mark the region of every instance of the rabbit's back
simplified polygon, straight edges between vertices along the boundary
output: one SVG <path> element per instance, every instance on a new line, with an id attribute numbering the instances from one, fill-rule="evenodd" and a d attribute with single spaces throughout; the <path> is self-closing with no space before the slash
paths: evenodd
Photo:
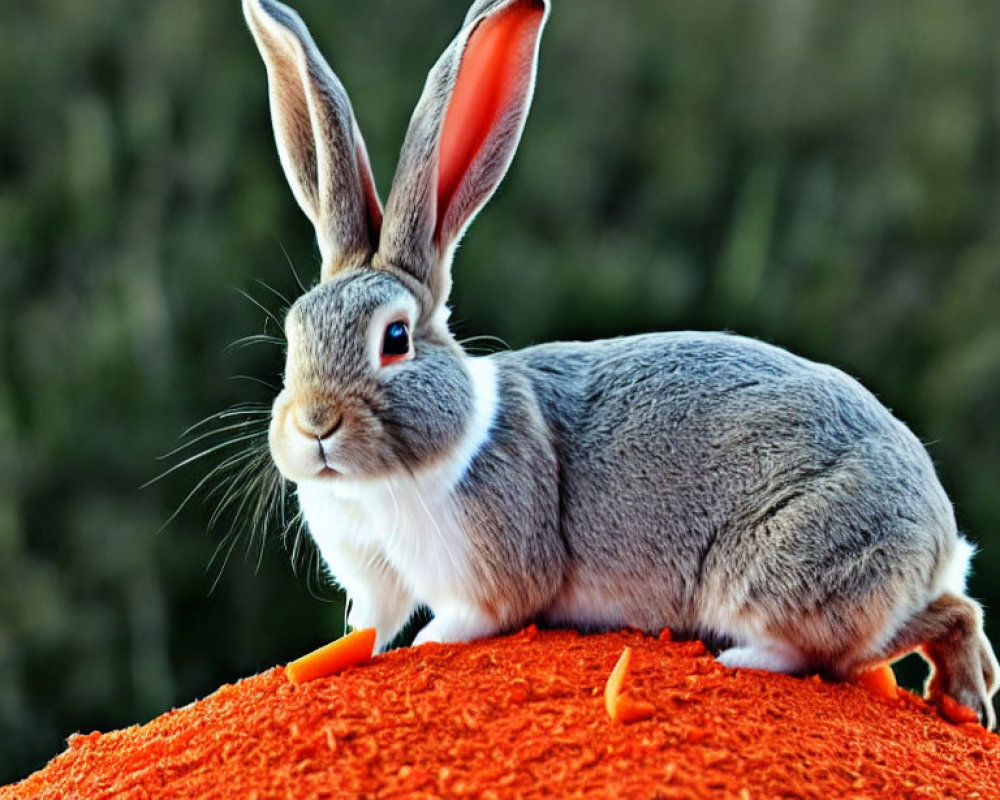
<path id="1" fill-rule="evenodd" d="M 787 618 L 790 624 L 809 627 L 813 610 L 825 620 L 843 604 L 844 635 L 861 635 L 880 618 L 910 613 L 944 582 L 962 580 L 949 573 L 958 540 L 952 510 L 926 452 L 914 435 L 856 381 L 833 367 L 816 364 L 756 340 L 723 334 L 679 332 L 620 338 L 598 342 L 543 345 L 500 358 L 506 369 L 525 372 L 533 384 L 558 454 L 561 532 L 571 558 L 565 588 L 550 612 L 553 619 L 581 624 L 629 624 L 650 629 L 669 624 L 702 635 L 752 635 Z M 831 632 L 817 629 L 815 647 L 823 647 Z M 867 604 L 872 619 L 859 619 L 858 602 Z"/>

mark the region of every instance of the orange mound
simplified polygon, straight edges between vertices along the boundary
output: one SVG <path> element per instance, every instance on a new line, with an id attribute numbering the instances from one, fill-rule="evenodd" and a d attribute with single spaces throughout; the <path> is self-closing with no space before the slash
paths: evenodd
<path id="1" fill-rule="evenodd" d="M 140 727 L 71 737 L 68 750 L 23 782 L 0 789 L 0 798 L 150 798 L 525 797 L 544 796 L 658 798 L 993 798 L 1000 783 L 1000 738 L 972 724 L 951 726 L 924 702 L 904 691 L 893 701 L 855 686 L 720 667 L 699 643 L 650 638 L 635 632 L 593 635 L 527 630 L 512 636 L 464 645 L 431 645 L 396 651 L 328 678 L 294 687 L 280 668 L 249 678 Z M 626 645 L 634 651 L 626 687 L 629 695 L 655 705 L 653 717 L 626 725 L 609 719 L 602 696 L 609 674 Z"/>

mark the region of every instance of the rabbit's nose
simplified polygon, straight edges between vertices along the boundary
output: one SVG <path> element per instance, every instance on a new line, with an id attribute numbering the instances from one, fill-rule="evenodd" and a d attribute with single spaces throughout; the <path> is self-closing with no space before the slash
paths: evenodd
<path id="1" fill-rule="evenodd" d="M 299 432 L 305 436 L 318 439 L 322 441 L 336 433 L 341 426 L 344 416 L 336 410 L 313 407 L 311 408 L 298 408 L 292 415 L 292 424 Z"/>

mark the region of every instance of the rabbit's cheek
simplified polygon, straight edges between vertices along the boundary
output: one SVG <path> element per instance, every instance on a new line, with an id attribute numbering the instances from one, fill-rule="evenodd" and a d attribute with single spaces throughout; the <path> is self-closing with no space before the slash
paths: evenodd
<path id="1" fill-rule="evenodd" d="M 392 467 L 391 461 L 386 457 L 382 444 L 384 439 L 382 426 L 372 415 L 363 411 L 347 414 L 340 434 L 327 450 L 328 463 L 332 466 L 340 465 L 347 474 L 355 476 L 375 476 L 384 474 Z"/>

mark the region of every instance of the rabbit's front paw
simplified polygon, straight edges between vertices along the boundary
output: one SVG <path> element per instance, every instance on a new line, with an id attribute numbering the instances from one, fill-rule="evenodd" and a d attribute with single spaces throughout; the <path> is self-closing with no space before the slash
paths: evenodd
<path id="1" fill-rule="evenodd" d="M 348 625 L 355 629 L 376 628 L 377 636 L 374 650 L 378 653 L 384 652 L 403 628 L 415 609 L 413 603 L 408 598 L 390 596 L 380 605 L 352 601 L 352 606 L 347 618 Z"/>
<path id="2" fill-rule="evenodd" d="M 465 642 L 499 633 L 500 628 L 497 621 L 479 609 L 467 606 L 448 606 L 435 611 L 435 616 L 415 637 L 413 644 L 415 646 L 431 642 L 445 643 L 454 642 Z"/>

